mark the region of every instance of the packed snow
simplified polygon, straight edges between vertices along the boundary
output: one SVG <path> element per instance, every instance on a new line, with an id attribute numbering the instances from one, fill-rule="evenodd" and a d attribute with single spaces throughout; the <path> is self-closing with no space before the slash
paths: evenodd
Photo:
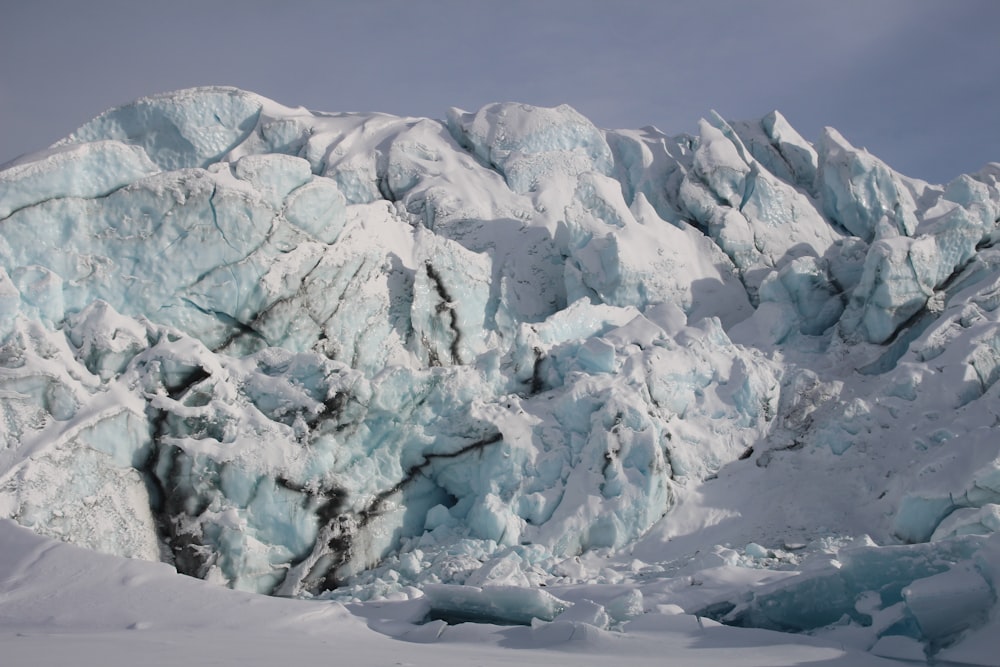
<path id="1" fill-rule="evenodd" d="M 776 111 L 757 121 L 731 122 L 712 112 L 694 136 L 669 137 L 656 129 L 602 131 L 572 109 L 496 103 L 474 112 L 451 109 L 443 120 L 294 109 L 240 90 L 208 87 L 155 96 L 105 113 L 46 151 L 23 157 L 0 174 L 0 518 L 0 636 L 17 664 L 57 664 L 89 645 L 94 664 L 108 664 L 114 643 L 167 665 L 171 650 L 253 664 L 288 651 L 353 651 L 352 664 L 381 664 L 401 654 L 442 664 L 551 662 L 552 650 L 588 665 L 625 655 L 650 663 L 671 652 L 684 664 L 892 664 L 887 659 L 994 665 L 1000 618 L 1000 411 L 995 386 L 1000 378 L 1000 163 L 940 186 L 902 176 L 831 129 L 810 144 Z M 232 654 L 212 654 L 212 634 L 249 638 Z M 175 571 L 240 591 L 179 579 Z"/>

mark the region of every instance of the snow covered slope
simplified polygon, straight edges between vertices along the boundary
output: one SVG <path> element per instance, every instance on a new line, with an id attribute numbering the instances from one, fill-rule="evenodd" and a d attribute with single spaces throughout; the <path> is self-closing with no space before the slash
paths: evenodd
<path id="1" fill-rule="evenodd" d="M 587 609 L 575 586 L 585 584 L 593 624 L 615 628 L 664 604 L 739 625 L 825 634 L 889 656 L 947 655 L 971 646 L 997 622 L 996 532 L 1000 531 L 1000 388 L 999 163 L 941 186 L 907 178 L 829 129 L 812 145 L 775 112 L 755 122 L 701 121 L 698 137 L 599 129 L 572 109 L 496 103 L 472 113 L 452 108 L 445 121 L 292 109 L 240 90 L 211 87 L 156 96 L 103 114 L 45 152 L 26 156 L 0 175 L 0 514 L 43 534 L 116 555 L 166 561 L 181 572 L 254 592 L 350 599 L 421 598 L 440 616 L 525 623 L 512 609 L 527 606 L 536 619 Z M 695 595 L 678 593 L 679 581 L 704 583 L 716 569 L 784 573 L 769 583 L 736 575 Z"/>

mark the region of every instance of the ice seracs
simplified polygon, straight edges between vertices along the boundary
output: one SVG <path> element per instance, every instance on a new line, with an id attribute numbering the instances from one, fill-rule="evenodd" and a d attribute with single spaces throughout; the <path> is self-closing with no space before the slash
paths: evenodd
<path id="1" fill-rule="evenodd" d="M 996 164 L 941 187 L 904 177 L 829 129 L 813 147 L 778 113 L 741 123 L 711 113 L 694 136 L 668 137 L 656 129 L 602 131 L 572 109 L 500 103 L 473 112 L 451 109 L 444 121 L 373 114 L 324 114 L 289 108 L 242 90 L 206 87 L 148 98 L 105 113 L 53 147 L 0 171 L 0 513 L 46 534 L 116 554 L 166 560 L 183 572 L 247 590 L 286 595 L 413 596 L 423 586 L 441 609 L 482 607 L 499 617 L 527 599 L 494 587 L 577 581 L 639 581 L 573 558 L 653 551 L 659 534 L 694 545 L 696 523 L 755 549 L 712 556 L 732 565 L 794 567 L 786 541 L 822 551 L 839 540 L 871 535 L 870 554 L 889 563 L 905 548 L 938 565 L 891 580 L 903 601 L 857 606 L 890 583 L 873 574 L 843 584 L 852 568 L 775 582 L 748 600 L 730 590 L 705 603 L 724 621 L 800 630 L 879 617 L 886 622 L 866 637 L 883 652 L 918 646 L 932 653 L 960 644 L 965 632 L 996 617 L 995 575 L 981 565 L 1000 507 L 993 399 L 999 364 L 996 231 L 1000 207 Z M 614 626 L 643 613 L 642 600 L 624 589 L 603 602 L 589 600 L 560 622 Z M 720 496 L 701 520 L 689 515 L 729 474 L 766 486 L 740 500 Z M 823 582 L 841 593 L 806 615 L 801 591 Z M 757 498 L 784 494 L 794 526 L 764 512 Z M 562 609 L 536 592 L 532 599 L 554 619 Z M 940 597 L 945 579 L 966 593 Z"/>

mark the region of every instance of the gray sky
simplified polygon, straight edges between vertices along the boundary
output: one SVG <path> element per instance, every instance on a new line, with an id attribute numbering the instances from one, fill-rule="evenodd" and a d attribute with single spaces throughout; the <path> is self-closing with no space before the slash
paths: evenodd
<path id="1" fill-rule="evenodd" d="M 671 134 L 696 131 L 697 120 L 712 109 L 731 119 L 756 118 L 777 107 L 806 138 L 814 141 L 825 124 L 838 128 L 854 145 L 865 146 L 901 172 L 941 183 L 1000 157 L 1000 2 L 994 0 L 706 0 L 682 2 L 647 0 L 326 0 L 161 0 L 6 0 L 0 18 L 0 163 L 46 146 L 104 110 L 145 95 L 198 85 L 225 84 L 252 90 L 287 105 L 326 111 L 373 111 L 442 118 L 450 105 L 472 110 L 490 102 L 513 100 L 539 105 L 570 104 L 602 128 L 634 128 L 652 124 Z"/>

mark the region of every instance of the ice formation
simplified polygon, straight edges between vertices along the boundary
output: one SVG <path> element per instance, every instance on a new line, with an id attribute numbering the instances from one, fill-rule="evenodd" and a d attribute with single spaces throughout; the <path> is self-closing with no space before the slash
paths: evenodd
<path id="1" fill-rule="evenodd" d="M 838 563 L 688 609 L 732 623 L 806 632 L 841 623 L 868 628 L 875 652 L 949 651 L 997 615 L 996 532 L 1000 531 L 1000 446 L 996 437 L 1000 367 L 1000 252 L 994 248 L 1000 216 L 1000 164 L 940 186 L 905 177 L 831 130 L 811 145 L 776 112 L 754 122 L 729 122 L 712 113 L 694 136 L 669 137 L 655 129 L 602 131 L 573 109 L 496 103 L 472 113 L 452 108 L 444 121 L 373 114 L 325 114 L 290 108 L 236 89 L 211 88 L 153 97 L 107 112 L 44 152 L 24 157 L 0 173 L 0 512 L 41 533 L 106 552 L 172 563 L 179 571 L 247 590 L 285 595 L 392 596 L 422 590 L 441 613 L 519 622 L 515 607 L 610 628 L 644 613 L 640 590 L 573 607 L 537 589 L 541 583 L 621 579 L 585 563 L 592 554 L 653 554 L 658 540 L 682 536 L 681 506 L 722 477 L 759 478 L 778 502 L 803 503 L 799 524 L 760 524 L 756 540 L 738 559 L 722 546 L 703 565 L 795 566 L 803 560 L 778 539 L 815 546 L 868 535 L 875 542 L 844 552 Z"/>

